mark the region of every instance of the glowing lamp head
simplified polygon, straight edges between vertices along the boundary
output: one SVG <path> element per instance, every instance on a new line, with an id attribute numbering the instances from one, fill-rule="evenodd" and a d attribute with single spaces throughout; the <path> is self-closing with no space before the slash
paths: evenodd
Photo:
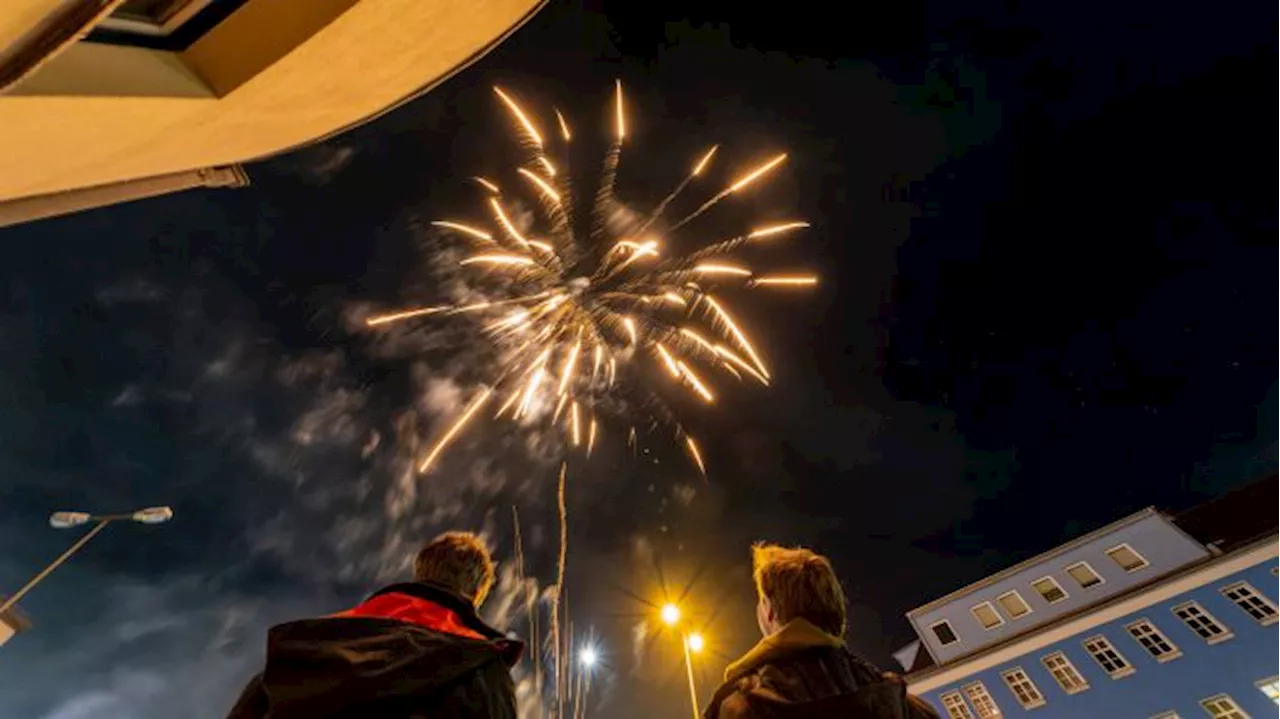
<path id="1" fill-rule="evenodd" d="M 583 649 L 580 655 L 581 664 L 585 667 L 590 668 L 594 666 L 597 662 L 599 657 L 595 649 L 588 647 Z"/>
<path id="2" fill-rule="evenodd" d="M 701 634 L 695 633 L 691 633 L 687 639 L 688 647 L 690 651 L 696 653 L 702 651 L 705 645 L 705 641 Z"/>
<path id="3" fill-rule="evenodd" d="M 669 603 L 662 606 L 660 613 L 661 618 L 664 623 L 668 625 L 674 625 L 679 621 L 681 614 L 680 609 L 674 604 Z"/>

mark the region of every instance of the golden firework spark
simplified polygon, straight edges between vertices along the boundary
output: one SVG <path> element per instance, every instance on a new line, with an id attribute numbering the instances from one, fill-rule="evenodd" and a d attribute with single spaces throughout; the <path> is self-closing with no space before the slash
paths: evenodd
<path id="1" fill-rule="evenodd" d="M 819 279 L 815 276 L 783 275 L 778 276 L 764 276 L 758 277 L 752 280 L 751 284 L 757 286 L 816 286 Z"/>
<path id="2" fill-rule="evenodd" d="M 719 145 L 713 145 L 702 157 L 695 166 L 691 174 L 696 177 L 700 175 L 706 168 L 718 150 Z"/>
<path id="3" fill-rule="evenodd" d="M 624 218 L 613 222 L 579 223 L 570 180 L 555 169 L 565 158 L 548 150 L 534 118 L 509 92 L 495 86 L 494 93 L 513 119 L 524 156 L 513 170 L 531 197 L 502 197 L 498 184 L 482 176 L 470 178 L 483 187 L 492 219 L 487 226 L 448 220 L 433 221 L 433 227 L 463 237 L 475 251 L 459 261 L 461 268 L 486 270 L 486 286 L 501 294 L 466 304 L 407 308 L 367 318 L 366 326 L 379 327 L 426 317 L 478 312 L 482 335 L 498 349 L 497 374 L 435 442 L 417 468 L 426 473 L 460 434 L 470 428 L 495 393 L 503 399 L 493 418 L 519 421 L 527 427 L 560 426 L 568 450 L 592 453 L 603 429 L 597 415 L 632 406 L 619 392 L 644 392 L 656 406 L 666 407 L 656 391 L 630 372 L 639 364 L 652 363 L 690 394 L 708 405 L 718 400 L 704 372 L 720 372 L 734 383 L 750 378 L 768 386 L 771 376 L 754 343 L 722 298 L 709 292 L 714 285 L 724 292 L 750 287 L 813 287 L 819 279 L 810 274 L 756 272 L 728 255 L 753 251 L 751 243 L 810 226 L 800 219 L 759 226 L 730 240 L 693 247 L 675 231 L 727 198 L 767 179 L 788 157 L 779 153 L 747 169 L 679 222 L 663 224 L 664 211 L 707 170 L 721 146 L 713 144 L 696 158 L 691 171 L 648 213 L 617 213 L 620 202 L 613 191 L 623 141 L 629 137 L 623 86 L 617 81 L 612 100 L 614 145 L 607 157 L 604 178 L 593 209 L 595 217 Z M 674 430 L 700 474 L 707 474 L 698 444 L 677 423 Z M 555 109 L 555 123 L 565 144 L 573 137 L 566 117 Z M 578 227 L 594 226 L 589 236 L 580 236 Z M 668 247 L 689 252 L 671 257 Z M 636 443 L 633 426 L 627 443 Z"/>
<path id="4" fill-rule="evenodd" d="M 452 441 L 481 406 L 485 404 L 493 391 L 487 388 L 478 396 L 459 418 L 436 443 L 422 461 L 418 468 L 419 473 L 425 473 L 439 455 Z"/>
<path id="5" fill-rule="evenodd" d="M 571 141 L 572 137 L 569 126 L 566 120 L 558 109 L 554 111 L 561 131 L 563 140 L 567 142 Z"/>

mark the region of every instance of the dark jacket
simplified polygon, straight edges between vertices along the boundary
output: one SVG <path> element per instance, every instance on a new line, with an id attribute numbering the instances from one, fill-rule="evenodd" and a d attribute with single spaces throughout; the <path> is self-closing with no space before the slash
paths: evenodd
<path id="1" fill-rule="evenodd" d="M 518 661 L 523 645 L 481 622 L 470 602 L 442 588 L 422 582 L 389 586 L 353 609 L 329 617 L 296 621 L 276 626 L 269 631 L 265 671 L 251 680 L 227 719 L 361 718 L 378 719 L 516 719 L 514 686 L 508 669 Z"/>
<path id="2" fill-rule="evenodd" d="M 775 634 L 764 639 L 745 655 L 726 669 L 725 682 L 716 692 L 704 714 L 705 719 L 936 719 L 936 713 L 924 702 L 907 694 L 905 684 L 893 675 L 887 675 L 849 651 L 840 638 L 826 633 L 804 619 L 794 619 Z"/>

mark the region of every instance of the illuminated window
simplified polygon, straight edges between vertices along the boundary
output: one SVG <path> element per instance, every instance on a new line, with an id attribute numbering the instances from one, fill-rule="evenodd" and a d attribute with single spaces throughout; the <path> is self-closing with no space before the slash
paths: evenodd
<path id="1" fill-rule="evenodd" d="M 998 719 L 1001 715 L 1000 710 L 986 689 L 982 682 L 975 682 L 965 686 L 964 691 L 975 711 L 978 719 Z"/>
<path id="2" fill-rule="evenodd" d="M 1038 688 L 1022 669 L 1018 667 L 1002 672 L 1002 678 L 1023 708 L 1028 709 L 1035 708 L 1043 705 L 1047 702 Z"/>
<path id="3" fill-rule="evenodd" d="M 1104 580 L 1087 562 L 1079 562 L 1069 566 L 1065 570 L 1069 576 L 1073 578 L 1081 588 L 1087 589 L 1102 584 Z"/>
<path id="4" fill-rule="evenodd" d="M 1111 678 L 1116 679 L 1133 674 L 1135 670 L 1110 642 L 1100 634 L 1083 641 L 1086 650 Z"/>
<path id="5" fill-rule="evenodd" d="M 1003 594 L 997 597 L 997 602 L 1011 618 L 1016 619 L 1031 613 L 1031 609 L 1019 593 L 1015 590 Z"/>
<path id="6" fill-rule="evenodd" d="M 959 692 L 949 692 L 940 696 L 943 706 L 947 713 L 949 719 L 975 719 L 964 699 Z"/>
<path id="7" fill-rule="evenodd" d="M 1274 677 L 1257 682 L 1256 685 L 1262 693 L 1275 703 L 1280 706 L 1280 679 Z"/>
<path id="8" fill-rule="evenodd" d="M 1106 554 L 1122 568 L 1129 572 L 1137 571 L 1149 565 L 1148 561 L 1138 553 L 1129 544 L 1122 544 L 1106 551 Z"/>
<path id="9" fill-rule="evenodd" d="M 1031 586 L 1038 593 L 1049 603 L 1052 604 L 1067 599 L 1068 595 L 1054 578 L 1050 576 L 1046 576 L 1033 582 Z"/>
<path id="10" fill-rule="evenodd" d="M 1134 639 L 1138 641 L 1154 658 L 1161 662 L 1172 660 L 1181 656 L 1182 652 L 1148 620 L 1144 619 L 1129 624 L 1126 628 Z"/>
<path id="11" fill-rule="evenodd" d="M 984 629 L 991 629 L 1004 623 L 1003 619 L 989 602 L 984 602 L 971 608 L 972 613 Z"/>
<path id="12" fill-rule="evenodd" d="M 1239 582 L 1221 590 L 1224 595 L 1261 624 L 1270 625 L 1277 621 L 1276 605 L 1246 582 Z"/>
<path id="13" fill-rule="evenodd" d="M 1213 719 L 1250 719 L 1249 715 L 1245 712 L 1226 694 L 1221 694 L 1201 700 L 1201 705 Z"/>
<path id="14" fill-rule="evenodd" d="M 1063 652 L 1055 652 L 1042 658 L 1042 663 L 1064 691 L 1069 694 L 1074 694 L 1088 689 L 1089 685 Z"/>
<path id="15" fill-rule="evenodd" d="M 958 638 L 948 621 L 944 620 L 931 625 L 931 629 L 939 641 L 940 645 L 945 646 L 959 642 Z"/>
<path id="16" fill-rule="evenodd" d="M 1209 644 L 1214 644 L 1231 638 L 1234 634 L 1196 602 L 1188 602 L 1172 608 L 1173 613 L 1180 619 L 1193 631 Z"/>

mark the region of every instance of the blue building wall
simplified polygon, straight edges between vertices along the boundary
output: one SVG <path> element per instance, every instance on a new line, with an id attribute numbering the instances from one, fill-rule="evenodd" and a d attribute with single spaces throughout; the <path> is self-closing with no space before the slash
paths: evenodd
<path id="1" fill-rule="evenodd" d="M 1220 593 L 1220 589 L 1237 581 L 1246 581 L 1274 603 L 1277 599 L 1276 561 L 1271 559 L 1158 604 L 1153 604 L 1121 619 L 1094 627 L 1061 642 L 1036 649 L 1023 656 L 920 695 L 946 719 L 940 696 L 980 679 L 1005 717 L 1035 716 L 1039 719 L 1086 717 L 1093 719 L 1116 717 L 1144 719 L 1166 711 L 1175 711 L 1184 719 L 1207 716 L 1199 701 L 1224 692 L 1255 719 L 1278 716 L 1280 709 L 1257 688 L 1256 682 L 1277 675 L 1280 661 L 1277 639 L 1278 624 L 1263 626 Z M 1235 636 L 1211 647 L 1172 613 L 1171 608 L 1185 601 L 1197 601 Z M 1164 663 L 1157 662 L 1128 632 L 1124 625 L 1143 618 L 1148 619 L 1182 651 L 1182 656 Z M 1082 640 L 1102 633 L 1137 671 L 1119 679 L 1111 679 L 1084 649 Z M 1067 695 L 1040 661 L 1042 656 L 1062 650 L 1091 687 L 1079 693 Z M 1046 699 L 1046 705 L 1024 710 L 1000 675 L 1016 666 L 1024 670 Z"/>
<path id="2" fill-rule="evenodd" d="M 1207 550 L 1159 514 L 1153 513 L 1093 539 L 1083 545 L 1031 565 L 1001 580 L 926 611 L 909 613 L 908 617 L 938 664 L 998 642 L 1110 597 L 1129 591 L 1133 587 L 1207 557 Z M 1105 551 L 1126 542 L 1149 562 L 1149 566 L 1128 573 L 1107 555 Z M 1085 560 L 1105 581 L 1101 584 L 1083 590 L 1065 571 L 1066 566 Z M 1014 620 L 996 603 L 996 597 L 1015 589 L 1032 609 L 1030 614 Z M 1051 575 L 1068 595 L 1068 599 L 1049 604 L 1031 586 L 1032 581 Z M 990 601 L 1004 620 L 1004 625 L 985 630 L 971 612 L 972 607 L 984 601 Z M 930 626 L 939 620 L 947 620 L 960 641 L 946 646 L 940 645 Z"/>

